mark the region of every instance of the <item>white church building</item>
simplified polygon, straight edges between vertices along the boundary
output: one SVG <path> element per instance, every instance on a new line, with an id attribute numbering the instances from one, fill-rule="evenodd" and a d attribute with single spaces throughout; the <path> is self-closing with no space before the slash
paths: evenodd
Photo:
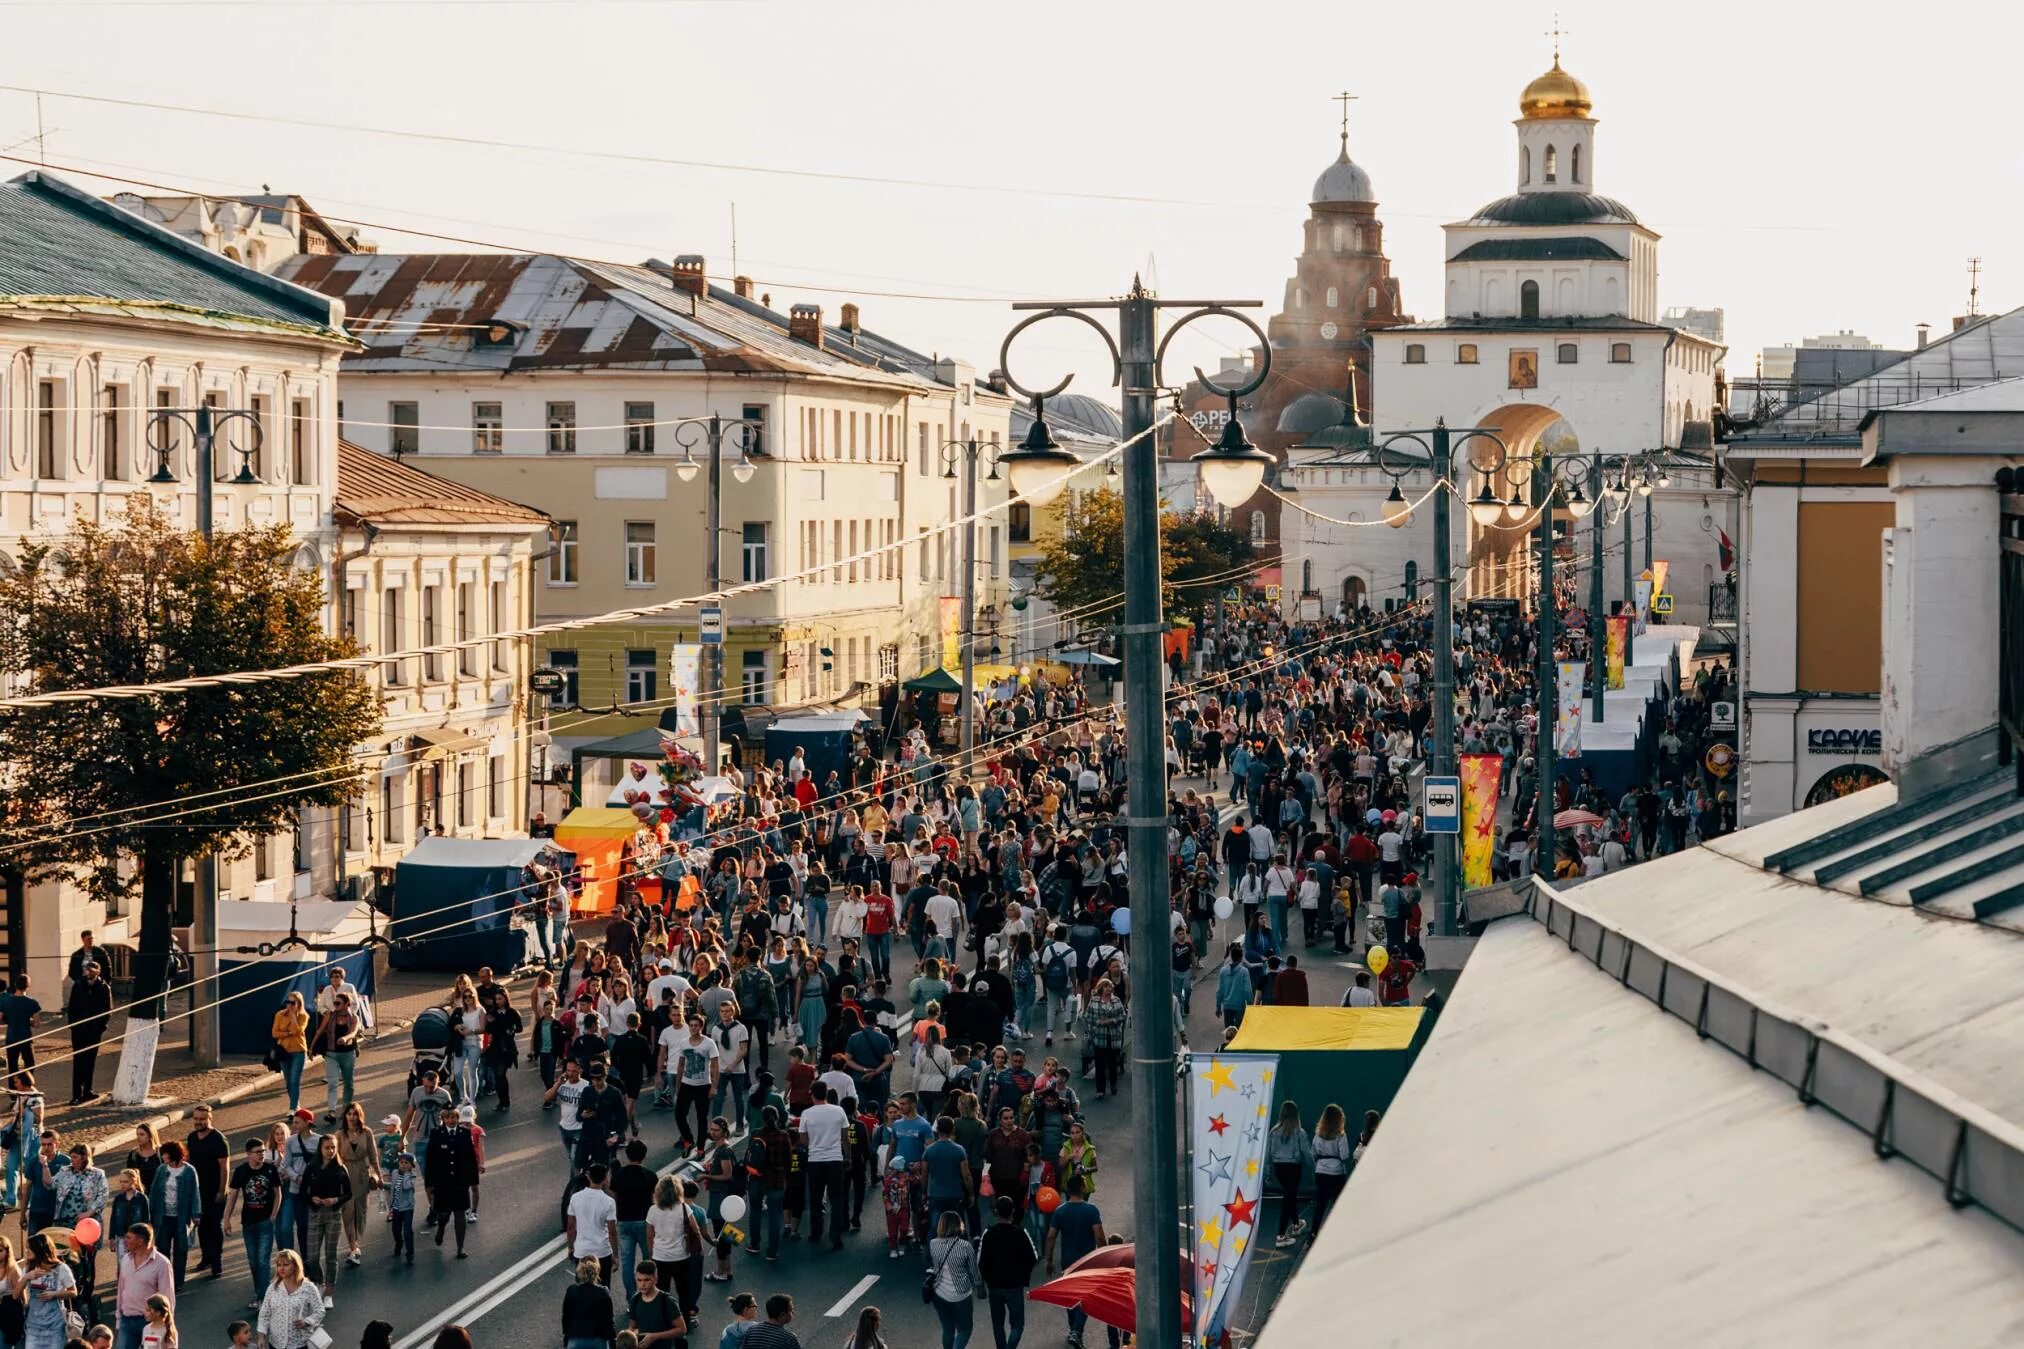
<path id="1" fill-rule="evenodd" d="M 1666 483 L 1651 494 L 1651 557 L 1669 563 L 1676 622 L 1703 623 L 1711 588 L 1722 579 L 1720 533 L 1735 537 L 1732 492 L 1720 485 L 1711 448 L 1721 344 L 1659 321 L 1658 236 L 1624 204 L 1596 192 L 1595 120 L 1587 87 L 1561 68 L 1557 54 L 1552 69 L 1524 89 L 1517 126 L 1516 191 L 1445 227 L 1445 318 L 1371 332 L 1371 428 L 1351 421 L 1315 432 L 1289 452 L 1288 472 L 1299 507 L 1282 524 L 1286 605 L 1314 612 L 1402 597 L 1431 574 L 1431 511 L 1422 508 L 1398 529 L 1380 524 L 1395 480 L 1408 501 L 1420 499 L 1435 480 L 1422 452 L 1390 435 L 1436 425 L 1494 430 L 1515 463 L 1546 442 L 1557 454 L 1616 456 L 1656 450 Z M 1477 525 L 1459 504 L 1453 513 L 1454 572 L 1470 597 L 1524 597 L 1537 587 L 1525 529 Z M 1607 527 L 1605 601 L 1624 596 L 1624 528 Z M 1645 567 L 1646 510 L 1635 500 L 1630 508 L 1632 575 Z M 1530 496 L 1530 470 L 1510 468 L 1491 485 L 1499 497 Z M 1458 484 L 1464 499 L 1482 490 L 1481 474 Z M 1585 555 L 1591 523 L 1577 526 L 1577 551 Z"/>

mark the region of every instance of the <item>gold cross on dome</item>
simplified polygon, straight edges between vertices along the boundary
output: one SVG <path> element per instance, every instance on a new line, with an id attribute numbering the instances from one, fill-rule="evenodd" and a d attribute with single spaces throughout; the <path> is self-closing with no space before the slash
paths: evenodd
<path id="1" fill-rule="evenodd" d="M 1336 101 L 1342 104 L 1341 119 L 1341 134 L 1343 142 L 1346 149 L 1347 127 L 1349 112 L 1349 103 L 1358 100 L 1358 96 L 1345 92 L 1332 97 L 1331 101 Z"/>
<path id="2" fill-rule="evenodd" d="M 1554 61 L 1557 66 L 1560 58 L 1560 38 L 1572 34 L 1561 28 L 1557 10 L 1553 17 L 1553 27 L 1545 34 L 1553 40 L 1553 49 Z"/>

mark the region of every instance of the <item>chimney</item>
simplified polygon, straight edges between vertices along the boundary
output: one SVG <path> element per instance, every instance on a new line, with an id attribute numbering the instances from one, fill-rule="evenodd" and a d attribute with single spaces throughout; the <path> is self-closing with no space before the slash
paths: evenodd
<path id="1" fill-rule="evenodd" d="M 854 336 L 860 331 L 859 310 L 858 304 L 846 302 L 841 307 L 841 313 L 840 326 Z"/>
<path id="2" fill-rule="evenodd" d="M 823 311 L 819 305 L 797 304 L 791 307 L 789 319 L 789 335 L 795 339 L 809 344 L 819 349 L 824 346 Z"/>
<path id="3" fill-rule="evenodd" d="M 1916 343 L 1917 349 L 1923 349 L 1928 345 L 1930 337 L 1930 324 L 1922 322 L 1916 325 Z"/>
<path id="4" fill-rule="evenodd" d="M 739 275 L 735 277 L 733 281 L 735 294 L 740 298 L 750 300 L 754 295 L 754 281 L 748 276 Z"/>
<path id="5" fill-rule="evenodd" d="M 699 298 L 707 297 L 707 279 L 704 256 L 696 254 L 682 254 L 675 258 L 672 270 L 674 287 Z"/>

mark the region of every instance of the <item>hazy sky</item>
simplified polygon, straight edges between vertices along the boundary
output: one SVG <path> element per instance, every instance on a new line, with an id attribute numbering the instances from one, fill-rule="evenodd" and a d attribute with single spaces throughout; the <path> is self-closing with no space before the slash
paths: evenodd
<path id="1" fill-rule="evenodd" d="M 1372 175 L 1406 307 L 1423 319 L 1440 316 L 1441 225 L 1512 189 L 1517 92 L 1550 63 L 1551 5 L 1141 2 L 869 4 L 760 0 L 294 2 L 284 0 L 0 1 L 0 84 L 280 117 L 626 155 L 970 187 L 896 185 L 459 144 L 44 98 L 48 160 L 203 190 L 298 191 L 331 215 L 360 217 L 387 251 L 458 247 L 404 238 L 400 223 L 501 245 L 627 260 L 702 251 L 714 276 L 729 276 L 735 201 L 738 263 L 776 303 L 860 301 L 867 326 L 990 369 L 1011 318 L 1003 300 L 1116 294 L 1143 267 L 1167 296 L 1279 300 L 1297 250 L 1310 183 L 1336 153 L 1337 91 L 1353 91 L 1351 153 Z M 1590 86 L 1599 120 L 1593 181 L 1661 233 L 1661 304 L 1725 307 L 1733 373 L 1749 373 L 1758 347 L 1846 327 L 1894 346 L 1964 310 L 1969 256 L 1983 258 L 1983 310 L 2000 310 L 2024 295 L 2013 59 L 2024 21 L 2010 5 L 1711 1 L 1688 8 L 1567 2 L 1563 63 Z M 1090 343 L 1062 323 L 1022 341 L 1014 369 L 1030 384 L 1075 367 L 1081 393 L 1107 377 Z M 0 147 L 34 156 L 34 98 L 0 92 Z M 1169 381 L 1230 349 L 1207 337 L 1175 343 Z"/>

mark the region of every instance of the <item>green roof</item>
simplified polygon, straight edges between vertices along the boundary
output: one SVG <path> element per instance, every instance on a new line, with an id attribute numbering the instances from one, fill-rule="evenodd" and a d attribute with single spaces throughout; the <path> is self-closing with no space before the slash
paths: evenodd
<path id="1" fill-rule="evenodd" d="M 292 328 L 343 341 L 332 300 L 229 260 L 42 172 L 28 172 L 0 186 L 0 304 L 139 307 L 202 322 L 219 320 Z"/>
<path id="2" fill-rule="evenodd" d="M 1537 239 L 1489 239 L 1470 244 L 1449 261 L 1515 261 L 1624 260 L 1624 255 L 1610 245 L 1589 236 Z"/>

